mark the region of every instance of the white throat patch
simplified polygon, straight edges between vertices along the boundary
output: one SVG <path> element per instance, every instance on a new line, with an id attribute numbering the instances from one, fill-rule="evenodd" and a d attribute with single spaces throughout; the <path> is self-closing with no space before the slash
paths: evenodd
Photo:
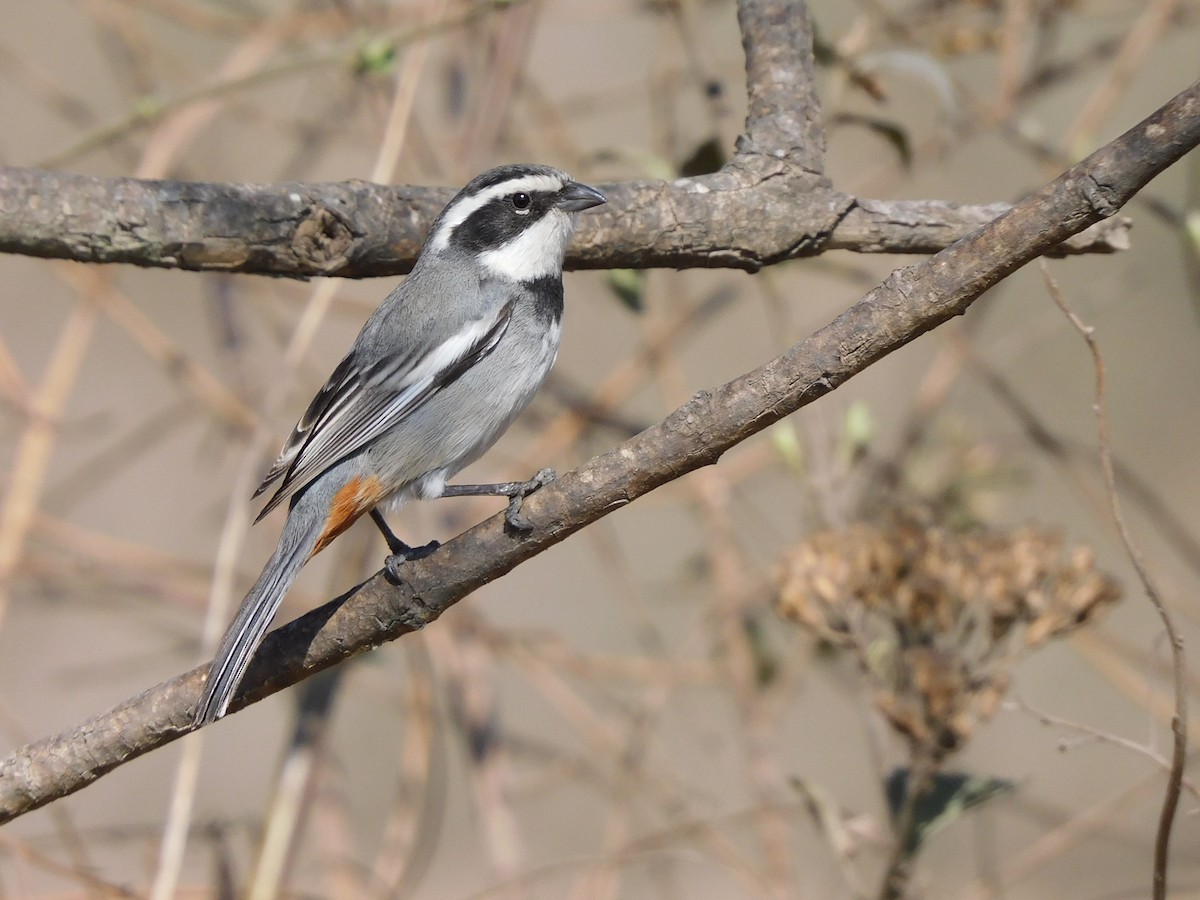
<path id="1" fill-rule="evenodd" d="M 544 276 L 554 276 L 561 272 L 566 248 L 574 229 L 574 216 L 562 210 L 552 209 L 545 214 L 543 218 L 526 228 L 520 235 L 501 246 L 482 253 L 478 261 L 492 274 L 519 282 L 528 282 Z"/>

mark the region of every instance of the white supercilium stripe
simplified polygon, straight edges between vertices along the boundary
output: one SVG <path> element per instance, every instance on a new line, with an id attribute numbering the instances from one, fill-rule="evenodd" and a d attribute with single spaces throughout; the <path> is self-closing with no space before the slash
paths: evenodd
<path id="1" fill-rule="evenodd" d="M 463 222 L 474 212 L 493 200 L 517 192 L 559 191 L 564 184 L 559 176 L 540 174 L 532 174 L 500 182 L 474 195 L 460 199 L 448 209 L 436 232 L 432 235 L 428 243 L 429 250 L 439 252 L 447 247 L 454 229 Z"/>

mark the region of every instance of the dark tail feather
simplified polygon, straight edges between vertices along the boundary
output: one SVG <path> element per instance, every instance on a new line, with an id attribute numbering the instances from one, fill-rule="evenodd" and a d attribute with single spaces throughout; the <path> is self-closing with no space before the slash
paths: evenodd
<path id="1" fill-rule="evenodd" d="M 253 656 L 264 636 L 284 596 L 313 552 L 323 522 L 312 523 L 301 521 L 305 517 L 299 507 L 293 507 L 277 547 L 256 582 L 242 602 L 233 621 L 222 638 L 210 667 L 203 694 L 194 716 L 196 728 L 211 723 L 224 715 Z"/>

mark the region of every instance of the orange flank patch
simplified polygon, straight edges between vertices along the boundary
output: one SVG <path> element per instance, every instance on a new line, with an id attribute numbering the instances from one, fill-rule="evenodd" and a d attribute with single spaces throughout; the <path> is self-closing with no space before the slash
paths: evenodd
<path id="1" fill-rule="evenodd" d="M 372 508 L 386 496 L 378 478 L 374 476 L 359 477 L 352 478 L 336 493 L 331 503 L 325 525 L 311 555 L 314 556 L 348 528 L 358 517 Z"/>

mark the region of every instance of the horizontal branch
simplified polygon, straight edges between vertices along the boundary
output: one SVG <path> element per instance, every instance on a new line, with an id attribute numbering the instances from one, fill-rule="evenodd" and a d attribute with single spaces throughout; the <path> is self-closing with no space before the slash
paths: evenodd
<path id="1" fill-rule="evenodd" d="M 19 168 L 0 168 L 0 252 L 78 261 L 308 278 L 321 275 L 358 278 L 401 274 L 408 271 L 434 218 L 452 195 L 452 189 L 372 184 L 360 181 L 263 185 L 106 178 Z M 836 249 L 893 253 L 934 253 L 997 215 L 998 206 L 964 206 L 932 201 L 860 201 L 799 177 L 779 177 L 786 167 L 783 163 L 762 173 L 735 166 L 714 175 L 671 182 L 631 182 L 603 186 L 611 202 L 583 220 L 568 261 L 570 268 L 664 267 L 724 267 L 756 270 L 767 264 Z M 1108 224 L 1087 240 L 1063 248 L 1063 252 L 1110 252 L 1128 247 L 1127 221 Z"/>
<path id="2" fill-rule="evenodd" d="M 272 633 L 260 648 L 234 708 L 240 708 L 342 660 L 428 624 L 469 593 L 614 510 L 691 471 L 715 463 L 726 450 L 836 388 L 879 359 L 968 308 L 977 297 L 1011 272 L 1097 221 L 1114 215 L 1146 182 L 1200 143 L 1200 85 L 1198 81 L 1140 124 L 972 234 L 917 265 L 897 271 L 831 323 L 769 363 L 710 392 L 702 392 L 659 423 L 529 497 L 523 510 L 535 528 L 527 535 L 507 534 L 500 514 L 459 536 L 428 558 L 404 567 L 404 580 L 394 585 L 381 573 L 354 590 Z M 114 768 L 187 733 L 200 692 L 202 667 L 150 689 L 71 730 L 19 749 L 0 763 L 0 823 L 82 788 Z"/>

